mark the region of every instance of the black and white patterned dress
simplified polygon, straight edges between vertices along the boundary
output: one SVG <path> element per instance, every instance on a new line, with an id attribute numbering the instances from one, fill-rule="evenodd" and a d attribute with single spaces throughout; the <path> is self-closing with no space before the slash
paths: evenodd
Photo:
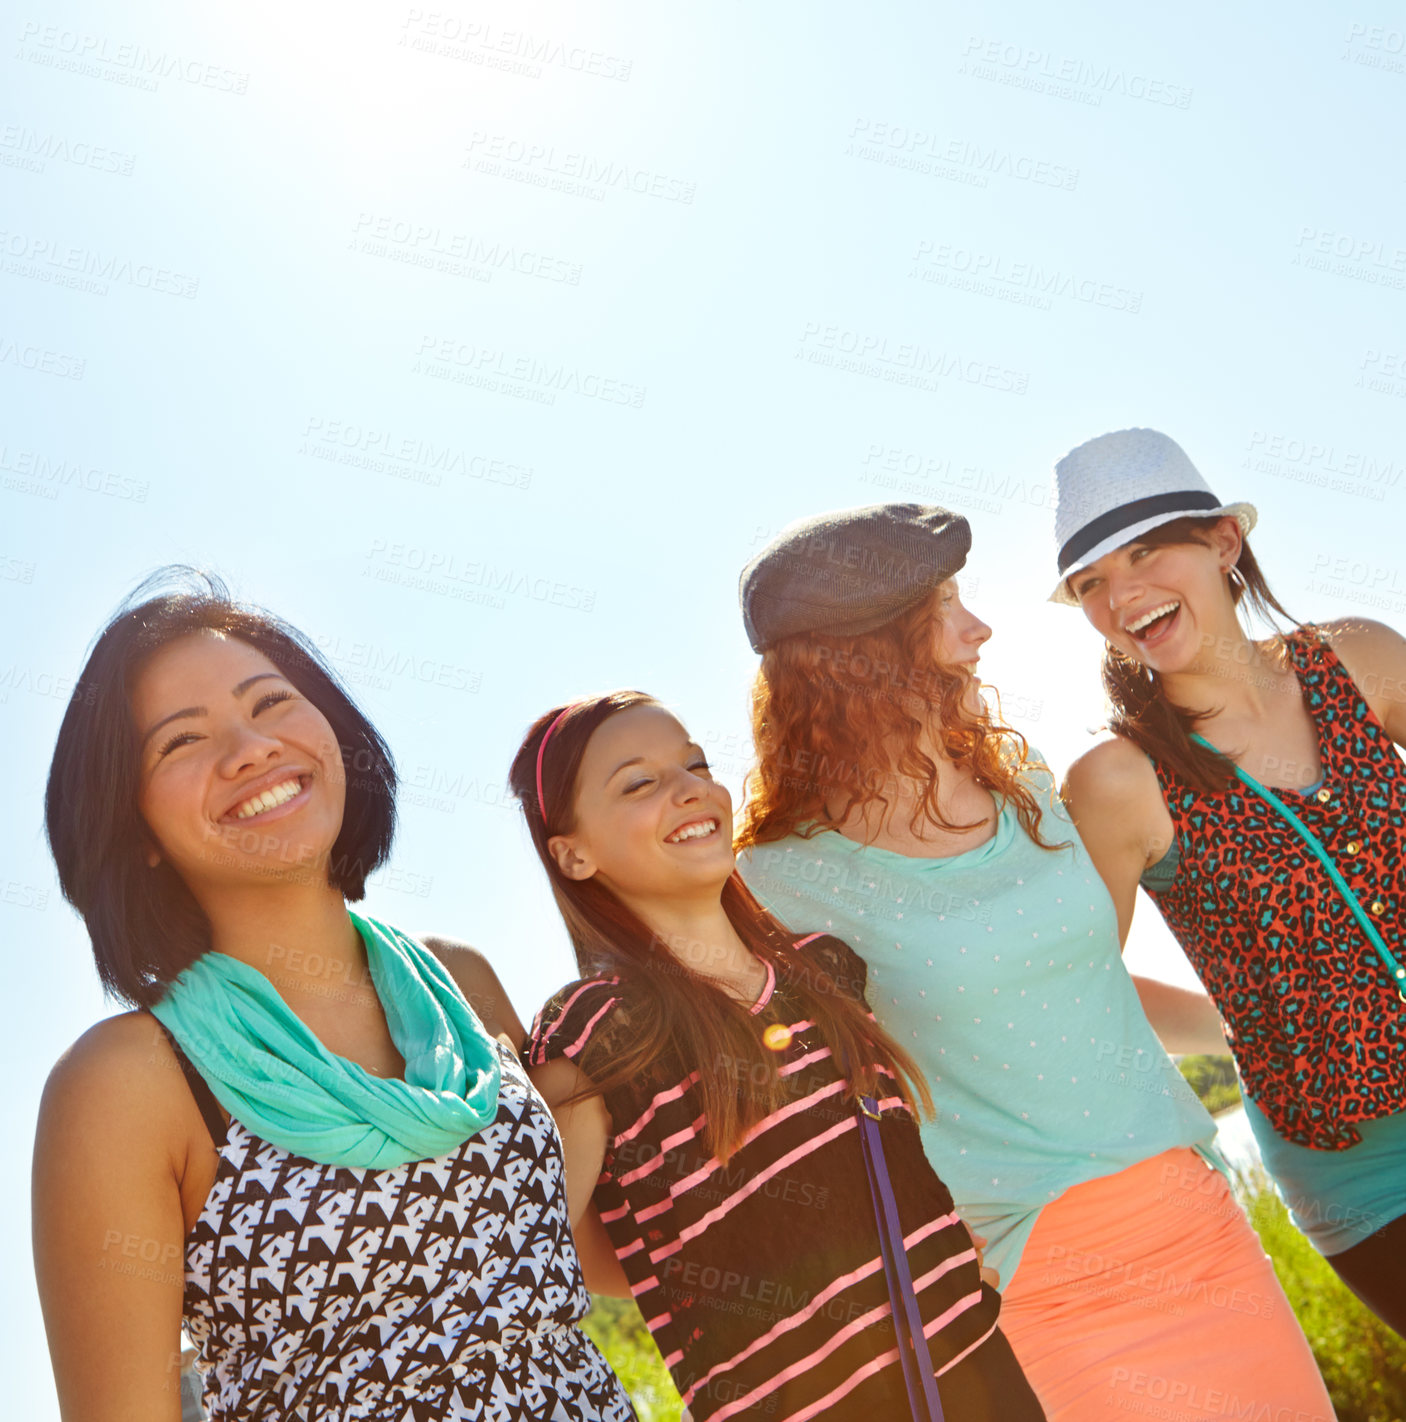
<path id="1" fill-rule="evenodd" d="M 503 1076 L 496 1119 L 447 1156 L 376 1171 L 320 1164 L 266 1142 L 232 1119 L 221 1146 L 217 1174 L 201 1215 L 186 1240 L 184 1318 L 204 1376 L 204 1403 L 213 1422 L 436 1422 L 634 1419 L 629 1399 L 606 1361 L 576 1325 L 589 1304 L 570 1230 L 560 1140 L 552 1117 L 511 1051 L 499 1044 Z"/>

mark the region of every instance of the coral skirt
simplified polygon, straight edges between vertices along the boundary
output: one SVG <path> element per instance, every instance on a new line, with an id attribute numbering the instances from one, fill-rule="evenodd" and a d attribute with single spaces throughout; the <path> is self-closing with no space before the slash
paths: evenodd
<path id="1" fill-rule="evenodd" d="M 1117 1173 L 1076 1186 L 1041 1211 L 1015 1276 L 1004 1291 L 1000 1324 L 1052 1422 L 1109 1422 L 1119 1414 L 1195 1422 L 1245 1417 L 1283 1422 L 1334 1422 L 1335 1414 L 1316 1364 L 1268 1259 L 1224 1177 L 1191 1149 L 1173 1149 Z"/>

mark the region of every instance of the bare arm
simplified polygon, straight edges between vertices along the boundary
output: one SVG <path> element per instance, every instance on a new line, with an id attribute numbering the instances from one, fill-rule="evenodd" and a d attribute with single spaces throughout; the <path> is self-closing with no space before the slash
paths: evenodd
<path id="1" fill-rule="evenodd" d="M 480 951 L 461 941 L 438 935 L 421 935 L 418 940 L 439 959 L 458 985 L 491 1036 L 504 1039 L 515 1052 L 519 1052 L 527 1034 L 504 988 L 488 960 Z"/>
<path id="2" fill-rule="evenodd" d="M 1334 649 L 1371 709 L 1396 744 L 1406 747 L 1406 638 L 1384 624 L 1366 618 L 1352 618 L 1324 625 Z"/>
<path id="3" fill-rule="evenodd" d="M 1125 947 L 1136 904 L 1139 881 L 1144 870 L 1163 856 L 1171 845 L 1174 830 L 1153 769 L 1146 756 L 1131 743 L 1116 738 L 1093 748 L 1071 766 L 1062 793 L 1082 839 L 1116 907 L 1120 942 Z M 1165 1048 L 1172 1053 L 1200 1052 L 1222 1054 L 1227 1050 L 1222 1021 L 1209 996 L 1153 979 L 1135 976 L 1134 981 L 1142 1008 Z"/>
<path id="4" fill-rule="evenodd" d="M 180 1185 L 188 1144 L 173 1125 L 189 1115 L 174 1091 L 189 1092 L 178 1072 L 155 1058 L 149 1027 L 134 1013 L 100 1023 L 76 1043 L 51 1072 L 41 1104 L 33 1167 L 33 1238 L 37 1279 L 63 1422 L 179 1422 L 184 1229 Z"/>
<path id="5" fill-rule="evenodd" d="M 1195 1054 L 1225 1055 L 1229 1050 L 1222 1019 L 1210 997 L 1203 992 L 1184 989 L 1162 981 L 1134 975 L 1133 980 L 1143 1009 L 1166 1050 L 1174 1055 Z"/>
<path id="6" fill-rule="evenodd" d="M 577 1246 L 588 1288 L 593 1292 L 629 1297 L 629 1285 L 591 1200 L 601 1169 L 612 1124 L 602 1096 L 595 1094 L 564 1105 L 570 1097 L 591 1085 L 589 1078 L 569 1060 L 560 1059 L 529 1069 L 529 1075 L 556 1118 L 563 1145 L 569 1210 Z"/>
<path id="7" fill-rule="evenodd" d="M 1063 788 L 1063 798 L 1081 838 L 1114 903 L 1117 913 L 1120 942 L 1125 945 L 1133 916 L 1138 885 L 1143 871 L 1166 853 L 1173 839 L 1173 829 L 1153 768 L 1145 755 L 1129 742 L 1115 737 L 1089 750 L 1070 767 Z"/>
<path id="8" fill-rule="evenodd" d="M 591 1293 L 626 1298 L 633 1296 L 631 1287 L 596 1207 L 592 1204 L 580 1221 L 573 1224 L 573 1233 L 587 1288 Z"/>

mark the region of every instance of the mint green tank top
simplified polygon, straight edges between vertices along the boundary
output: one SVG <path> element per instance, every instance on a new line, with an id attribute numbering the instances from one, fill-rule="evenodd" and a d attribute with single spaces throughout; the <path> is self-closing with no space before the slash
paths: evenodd
<path id="1" fill-rule="evenodd" d="M 745 881 L 763 904 L 796 933 L 825 930 L 846 942 L 868 962 L 868 1001 L 877 1020 L 911 1053 L 928 1078 L 939 1116 L 922 1127 L 925 1150 L 969 1225 L 988 1238 L 987 1259 L 1008 1285 L 1041 1208 L 1078 1183 L 1109 1175 L 1175 1147 L 1193 1147 L 1223 1169 L 1211 1146 L 1216 1127 L 1153 1033 L 1121 957 L 1114 905 L 1054 790 L 1049 769 L 1039 761 L 1025 772 L 1043 807 L 1042 838 L 1064 849 L 1042 850 L 1025 834 L 1011 805 L 1002 807 L 994 837 L 972 850 L 944 859 L 916 858 L 856 843 L 832 831 L 758 845 L 738 863 Z"/>

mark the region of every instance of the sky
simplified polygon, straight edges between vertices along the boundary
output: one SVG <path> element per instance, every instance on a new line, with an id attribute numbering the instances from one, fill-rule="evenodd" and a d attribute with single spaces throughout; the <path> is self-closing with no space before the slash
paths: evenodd
<path id="1" fill-rule="evenodd" d="M 1384 4 L 1145 7 L 883 3 L 554 4 L 90 5 L 25 1 L 4 20 L 0 114 L 0 715 L 13 791 L 0 833 L 0 925 L 10 946 L 12 1025 L 5 1038 L 9 1167 L 0 1178 L 1 1373 L 20 1416 L 57 1419 L 28 1251 L 28 1160 L 39 1096 L 54 1059 L 106 1013 L 81 923 L 60 898 L 42 831 L 42 792 L 59 720 L 92 637 L 135 583 L 173 561 L 208 568 L 313 636 L 389 741 L 403 774 L 398 846 L 366 899 L 372 914 L 469 940 L 489 955 L 524 1020 L 573 971 L 565 939 L 503 781 L 522 732 L 546 708 L 588 691 L 636 685 L 674 707 L 736 793 L 749 760 L 748 685 L 755 667 L 736 602 L 739 569 L 781 529 L 809 513 L 901 499 L 964 512 L 975 534 L 962 596 L 995 629 L 982 661 L 1011 721 L 1062 772 L 1103 721 L 1098 640 L 1078 612 L 1046 603 L 1054 581 L 1051 466 L 1068 448 L 1107 430 L 1150 425 L 1178 439 L 1219 497 L 1259 507 L 1253 545 L 1281 601 L 1302 620 L 1356 614 L 1406 626 L 1402 517 L 1406 494 L 1406 215 L 1398 150 L 1406 61 L 1401 12 Z M 1180 952 L 1144 902 L 1126 955 L 1134 970 L 1194 985 Z"/>

